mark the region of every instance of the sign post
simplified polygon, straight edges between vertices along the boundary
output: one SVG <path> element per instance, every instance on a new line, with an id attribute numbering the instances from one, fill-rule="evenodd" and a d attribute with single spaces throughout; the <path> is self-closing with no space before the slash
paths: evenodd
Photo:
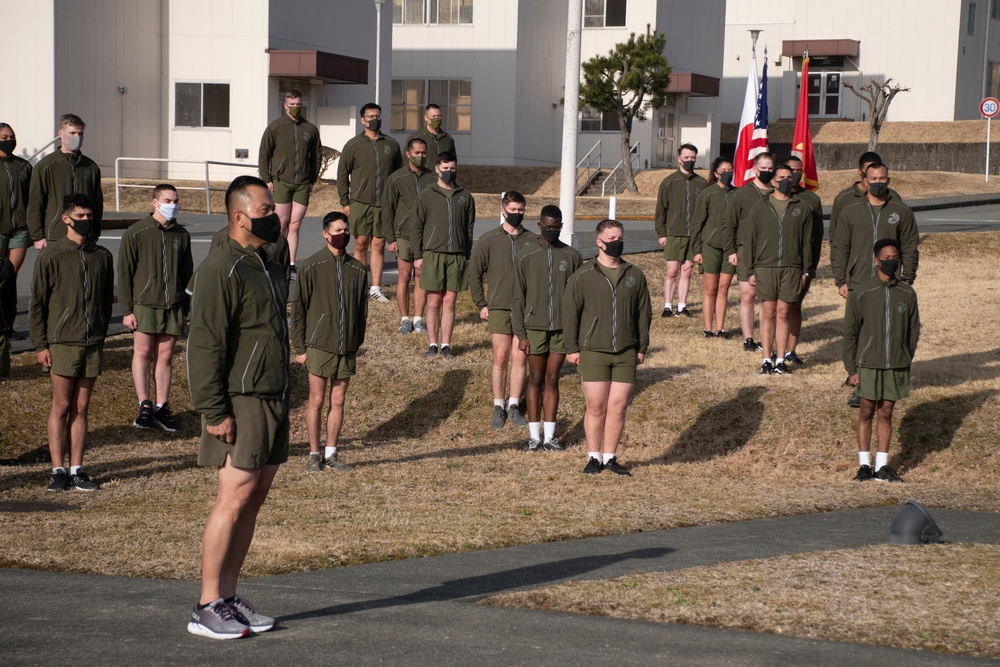
<path id="1" fill-rule="evenodd" d="M 992 118 L 1000 114 L 1000 101 L 993 97 L 988 97 L 983 99 L 979 107 L 980 112 L 987 120 L 986 147 L 986 159 L 984 173 L 985 182 L 988 183 L 988 179 L 990 167 L 989 155 L 990 151 L 990 123 Z"/>

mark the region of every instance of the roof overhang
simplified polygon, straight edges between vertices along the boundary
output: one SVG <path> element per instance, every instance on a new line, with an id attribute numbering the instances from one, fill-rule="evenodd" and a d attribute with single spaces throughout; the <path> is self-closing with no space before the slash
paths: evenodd
<path id="1" fill-rule="evenodd" d="M 848 39 L 816 39 L 812 40 L 783 40 L 781 55 L 787 57 L 802 57 L 807 50 L 810 56 L 822 57 L 841 56 L 856 58 L 859 53 L 860 41 Z"/>
<path id="2" fill-rule="evenodd" d="M 270 56 L 269 75 L 275 77 L 302 78 L 318 80 L 327 83 L 352 84 L 368 84 L 369 60 L 361 59 L 315 50 L 299 50 L 267 49 Z"/>
<path id="3" fill-rule="evenodd" d="M 691 72 L 671 72 L 669 83 L 666 90 L 667 94 L 682 94 L 694 97 L 718 97 L 720 89 L 720 79 L 709 76 Z"/>

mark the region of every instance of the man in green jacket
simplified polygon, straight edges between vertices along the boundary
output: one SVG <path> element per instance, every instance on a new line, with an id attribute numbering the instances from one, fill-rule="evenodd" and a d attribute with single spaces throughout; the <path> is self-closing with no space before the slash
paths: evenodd
<path id="1" fill-rule="evenodd" d="M 873 255 L 878 277 L 869 279 L 850 294 L 844 321 L 844 364 L 848 374 L 848 384 L 855 387 L 860 398 L 860 407 L 857 432 L 860 465 L 855 481 L 875 479 L 892 482 L 903 481 L 888 464 L 888 451 L 891 438 L 893 409 L 896 401 L 909 395 L 909 373 L 919 337 L 920 325 L 916 294 L 911 286 L 898 280 L 896 275 L 900 265 L 900 243 L 896 239 L 884 238 L 875 243 Z M 877 450 L 874 470 L 871 465 L 870 446 L 873 417 L 877 413 Z"/>
<path id="2" fill-rule="evenodd" d="M 15 155 L 16 137 L 12 127 L 6 123 L 0 122 L 0 179 L 0 254 L 9 257 L 15 272 L 19 271 L 25 259 L 27 250 L 32 244 L 27 227 L 27 203 L 29 198 L 32 167 L 28 161 Z"/>
<path id="3" fill-rule="evenodd" d="M 90 230 L 90 240 L 95 242 L 100 237 L 103 212 L 103 194 L 101 186 L 101 171 L 96 163 L 80 152 L 86 126 L 82 119 L 73 114 L 65 114 L 60 119 L 58 134 L 60 145 L 58 150 L 39 161 L 32 170 L 27 215 L 27 227 L 35 248 L 41 250 L 49 243 L 65 235 L 66 225 L 62 224 L 63 202 L 66 196 L 72 194 L 85 194 L 91 199 L 94 218 Z"/>
<path id="4" fill-rule="evenodd" d="M 286 238 L 280 234 L 278 238 L 274 243 L 264 245 L 264 251 L 282 267 L 285 281 L 286 287 L 290 287 L 291 283 L 291 271 L 289 247 Z M 228 225 L 221 228 L 212 236 L 210 244 L 210 251 L 218 247 L 227 245 L 229 237 L 229 229 Z"/>
<path id="5" fill-rule="evenodd" d="M 412 244 L 415 268 L 421 272 L 421 285 L 427 292 L 427 318 L 429 347 L 424 357 L 434 357 L 439 354 L 448 360 L 453 357 L 450 343 L 455 321 L 455 306 L 458 293 L 468 287 L 467 267 L 471 253 L 476 212 L 475 201 L 471 193 L 456 184 L 457 159 L 451 152 L 438 153 L 435 169 L 438 180 L 433 186 L 422 191 L 416 200 L 413 211 Z"/>
<path id="6" fill-rule="evenodd" d="M 525 383 L 527 355 L 513 344 L 514 334 L 512 327 L 511 299 L 515 278 L 515 258 L 519 250 L 531 244 L 538 237 L 522 226 L 526 201 L 521 193 L 508 190 L 501 199 L 501 225 L 484 234 L 473 246 L 469 271 L 469 288 L 473 302 L 479 310 L 480 319 L 486 322 L 491 337 L 493 360 L 491 378 L 493 402 L 492 428 L 500 430 L 508 417 L 516 428 L 528 425 L 520 409 L 520 399 Z M 510 363 L 510 390 L 505 404 L 508 373 Z M 484 282 L 489 284 L 488 299 Z"/>
<path id="7" fill-rule="evenodd" d="M 451 152 L 457 156 L 454 140 L 452 136 L 442 128 L 443 120 L 441 107 L 434 103 L 430 103 L 425 108 L 423 119 L 425 124 L 421 129 L 413 133 L 408 137 L 407 144 L 414 139 L 421 139 L 426 142 L 428 159 L 431 163 L 435 163 L 438 152 Z"/>
<path id="8" fill-rule="evenodd" d="M 275 619 L 257 613 L 250 604 L 236 593 L 239 573 L 252 540 L 258 513 L 265 501 L 280 464 L 287 460 L 289 441 L 289 350 L 286 305 L 287 290 L 280 265 L 262 249 L 280 238 L 280 224 L 267 183 L 253 176 L 240 176 L 231 183 L 225 195 L 230 237 L 225 244 L 212 250 L 196 270 L 190 283 L 191 315 L 188 345 L 188 374 L 192 405 L 203 417 L 198 464 L 218 468 L 218 492 L 204 530 L 201 598 L 189 618 L 188 629 L 191 633 L 218 639 L 242 637 L 274 628 Z"/>
<path id="9" fill-rule="evenodd" d="M 291 275 L 296 275 L 295 263 L 301 223 L 307 212 L 310 194 L 315 184 L 319 180 L 322 155 L 319 129 L 302 116 L 302 93 L 293 88 L 285 91 L 282 116 L 269 124 L 265 130 L 260 141 L 258 166 L 261 179 L 267 182 L 274 196 L 276 211 L 281 221 L 282 233 L 287 239 L 290 253 Z"/>
<path id="10" fill-rule="evenodd" d="M 398 275 L 396 295 L 401 321 L 398 331 L 401 335 L 415 331 L 424 334 L 427 330 L 423 320 L 427 294 L 420 284 L 420 272 L 415 270 L 413 264 L 414 259 L 411 245 L 412 209 L 420 192 L 436 183 L 436 174 L 426 167 L 428 146 L 422 138 L 412 138 L 407 142 L 406 153 L 407 163 L 388 177 L 383 197 L 382 210 L 389 223 L 384 225 L 388 249 L 397 255 Z M 409 318 L 409 288 L 412 276 L 414 287 L 414 317 L 412 323 Z"/>
<path id="11" fill-rule="evenodd" d="M 813 211 L 810 206 L 793 193 L 794 183 L 789 165 L 779 165 L 775 171 L 775 189 L 768 198 L 755 203 L 749 213 L 742 261 L 750 275 L 749 281 L 761 300 L 760 328 L 764 357 L 760 370 L 761 374 L 784 374 L 789 372 L 785 357 L 789 332 L 789 313 L 800 299 L 812 258 Z M 772 362 L 772 352 L 776 352 L 776 363 Z"/>
<path id="12" fill-rule="evenodd" d="M 801 158 L 794 155 L 789 155 L 784 162 L 792 169 L 792 180 L 796 183 L 791 192 L 799 198 L 811 209 L 813 222 L 812 237 L 812 265 L 805 268 L 806 278 L 800 298 L 789 311 L 789 333 L 787 351 L 784 356 L 787 363 L 801 366 L 805 362 L 795 353 L 801 332 L 802 322 L 802 307 L 805 296 L 809 291 L 812 281 L 815 277 L 822 250 L 824 233 L 822 203 L 818 195 L 802 185 L 803 165 Z"/>
<path id="13" fill-rule="evenodd" d="M 912 210 L 889 191 L 888 167 L 880 163 L 872 163 L 866 169 L 864 180 L 868 189 L 865 197 L 847 205 L 843 210 L 832 246 L 831 257 L 834 279 L 840 295 L 847 299 L 850 292 L 876 275 L 876 266 L 872 260 L 872 250 L 876 242 L 885 238 L 896 239 L 900 242 L 902 267 L 901 280 L 912 285 L 916 275 L 919 259 L 919 235 Z"/>
<path id="14" fill-rule="evenodd" d="M 346 252 L 349 236 L 349 220 L 342 212 L 330 212 L 324 217 L 322 233 L 326 246 L 303 262 L 292 304 L 291 342 L 296 362 L 306 368 L 309 374 L 309 400 L 306 417 L 310 451 L 306 467 L 306 472 L 318 472 L 328 467 L 347 472 L 353 468 L 339 460 L 337 446 L 343 422 L 345 401 L 350 379 L 356 372 L 356 352 L 364 342 L 368 309 L 368 276 L 364 266 Z M 329 394 L 330 405 L 326 420 L 325 452 L 320 451 L 321 411 Z"/>
<path id="15" fill-rule="evenodd" d="M 685 143 L 678 150 L 678 170 L 667 176 L 660 184 L 656 206 L 655 225 L 660 246 L 664 248 L 664 256 L 667 266 L 664 282 L 664 297 L 665 303 L 661 317 L 673 316 L 672 301 L 675 284 L 679 275 L 677 316 L 694 317 L 687 308 L 687 299 L 695 253 L 691 240 L 694 233 L 692 222 L 696 199 L 701 191 L 707 184 L 706 180 L 694 172 L 698 150 L 694 145 Z"/>
<path id="16" fill-rule="evenodd" d="M 559 451 L 563 449 L 555 435 L 559 398 L 559 379 L 565 356 L 562 322 L 562 303 L 568 279 L 582 264 L 580 253 L 558 239 L 563 226 L 561 209 L 553 205 L 547 205 L 541 210 L 538 240 L 519 250 L 516 258 L 512 299 L 512 327 L 521 352 L 528 355 L 528 384 L 526 397 L 529 433 L 528 451 L 544 450 Z"/>
<path id="17" fill-rule="evenodd" d="M 89 405 L 95 383 L 102 370 L 103 346 L 111 316 L 114 297 L 114 279 L 113 258 L 108 250 L 89 241 L 94 215 L 91 201 L 86 195 L 74 194 L 65 196 L 61 220 L 66 229 L 62 235 L 44 248 L 36 259 L 29 311 L 32 341 L 40 364 L 49 371 L 52 384 L 52 402 L 47 425 L 48 444 L 53 467 L 48 491 L 62 491 L 71 487 L 81 491 L 96 491 L 101 487 L 89 478 L 82 468 L 86 440 Z M 69 471 L 62 465 L 68 449 L 70 465 Z"/>
<path id="18" fill-rule="evenodd" d="M 873 163 L 883 163 L 878 153 L 871 151 L 866 151 L 859 157 L 858 166 L 858 181 L 838 193 L 834 200 L 831 211 L 827 233 L 831 252 L 839 221 L 845 207 L 859 200 L 865 199 L 868 190 L 864 175 L 869 165 Z M 890 188 L 889 192 L 896 200 L 903 201 L 898 193 Z"/>
<path id="19" fill-rule="evenodd" d="M 381 282 L 384 264 L 386 228 L 392 221 L 383 219 L 381 205 L 387 179 L 394 172 L 403 166 L 399 145 L 393 138 L 381 132 L 381 107 L 374 103 L 367 103 L 361 109 L 360 114 L 364 131 L 347 142 L 344 147 L 338 163 L 337 187 L 343 212 L 350 218 L 350 233 L 354 236 L 354 256 L 367 267 L 369 263 L 368 253 L 371 249 L 371 262 L 372 284 L 370 288 L 370 299 L 387 304 L 389 299 L 382 293 Z"/>
<path id="20" fill-rule="evenodd" d="M 588 462 L 583 472 L 591 474 L 609 470 L 620 475 L 631 474 L 617 462 L 616 452 L 623 429 L 629 397 L 636 378 L 636 366 L 644 362 L 648 349 L 651 318 L 651 303 L 645 276 L 637 267 L 621 259 L 623 248 L 623 228 L 620 222 L 608 219 L 598 224 L 596 230 L 597 258 L 585 264 L 569 278 L 563 304 L 563 327 L 566 361 L 578 365 L 586 406 L 584 425 L 587 443 Z"/>
<path id="21" fill-rule="evenodd" d="M 153 189 L 152 213 L 145 219 L 132 224 L 123 234 L 119 250 L 118 273 L 118 290 L 124 325 L 134 332 L 134 349 L 132 363 L 132 374 L 139 404 L 139 412 L 133 425 L 146 430 L 154 424 L 168 432 L 177 432 L 180 427 L 170 410 L 168 402 L 172 378 L 172 361 L 176 342 L 183 331 L 188 309 L 188 299 L 185 290 L 194 271 L 190 237 L 187 230 L 176 221 L 179 199 L 177 190 L 171 184 L 160 184 Z M 149 400 L 149 385 L 151 369 L 155 388 L 155 404 Z"/>

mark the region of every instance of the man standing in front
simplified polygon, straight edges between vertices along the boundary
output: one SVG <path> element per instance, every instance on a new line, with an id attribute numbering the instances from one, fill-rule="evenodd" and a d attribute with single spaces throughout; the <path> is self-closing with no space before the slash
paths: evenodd
<path id="1" fill-rule="evenodd" d="M 525 383 L 527 355 L 515 344 L 512 326 L 512 295 L 515 278 L 515 257 L 522 250 L 537 240 L 537 236 L 522 226 L 526 204 L 524 196 L 518 192 L 508 190 L 501 199 L 501 225 L 485 233 L 474 245 L 470 262 L 469 285 L 473 302 L 479 310 L 480 319 L 486 322 L 491 338 L 493 357 L 491 379 L 493 402 L 492 429 L 502 429 L 508 416 L 515 427 L 523 427 L 528 424 L 520 409 L 520 399 Z M 510 396 L 505 403 L 509 364 Z M 489 287 L 487 296 L 484 280 Z"/>
<path id="2" fill-rule="evenodd" d="M 280 237 L 280 224 L 267 183 L 252 176 L 240 176 L 231 183 L 225 195 L 230 237 L 225 244 L 211 251 L 194 274 L 189 291 L 191 295 L 191 325 L 188 343 L 188 372 L 192 405 L 202 416 L 202 431 L 198 464 L 218 468 L 218 493 L 204 531 L 201 598 L 190 616 L 188 632 L 218 639 L 236 638 L 274 628 L 275 619 L 256 613 L 252 606 L 237 594 L 238 577 L 253 537 L 258 512 L 265 501 L 280 464 L 287 460 L 289 441 L 289 349 L 286 308 L 287 290 L 281 266 L 262 249 Z"/>
<path id="3" fill-rule="evenodd" d="M 437 153 L 450 152 L 457 156 L 454 140 L 452 136 L 442 128 L 443 118 L 440 106 L 434 103 L 430 103 L 425 107 L 424 118 L 424 127 L 409 136 L 407 144 L 414 139 L 421 139 L 426 142 L 428 161 L 433 164 L 436 160 Z"/>
<path id="4" fill-rule="evenodd" d="M 451 152 L 438 154 L 436 167 L 437 183 L 421 192 L 414 205 L 412 247 L 415 269 L 422 272 L 421 285 L 427 292 L 427 319 L 429 347 L 424 357 L 432 358 L 439 354 L 446 359 L 454 357 L 450 343 L 454 326 L 457 294 L 468 287 L 467 267 L 472 248 L 473 231 L 476 215 L 475 202 L 472 194 L 456 184 L 457 159 Z"/>
<path id="5" fill-rule="evenodd" d="M 635 382 L 637 365 L 643 363 L 649 346 L 649 331 L 651 320 L 651 303 L 645 276 L 637 267 L 621 259 L 623 248 L 623 225 L 618 221 L 607 219 L 598 224 L 596 231 L 597 258 L 584 264 L 568 281 L 562 310 L 566 361 L 578 365 L 586 407 L 584 418 L 588 461 L 583 473 L 592 474 L 608 470 L 620 475 L 631 475 L 617 460 L 616 452 L 623 429 L 628 400 Z"/>
<path id="6" fill-rule="evenodd" d="M 667 268 L 664 280 L 664 307 L 661 317 L 670 317 L 674 314 L 672 303 L 674 288 L 677 284 L 678 304 L 676 316 L 693 317 L 686 304 L 695 254 L 691 240 L 693 235 L 692 216 L 698 195 L 707 184 L 705 179 L 693 172 L 698 152 L 697 148 L 691 144 L 683 144 L 678 150 L 678 170 L 665 178 L 659 187 L 656 209 L 655 223 L 659 244 L 663 247 Z M 681 277 L 677 283 L 678 273 Z"/>
<path id="7" fill-rule="evenodd" d="M 118 274 L 119 303 L 123 314 L 123 324 L 134 333 L 134 350 L 132 362 L 132 373 L 140 410 L 133 424 L 138 428 L 147 429 L 154 424 L 168 432 L 176 432 L 181 428 L 171 413 L 168 403 L 172 377 L 172 363 L 176 341 L 182 333 L 188 309 L 188 296 L 185 291 L 193 272 L 190 233 L 176 221 L 179 200 L 177 190 L 171 184 L 160 184 L 153 189 L 153 211 L 148 217 L 133 224 L 123 233 L 119 251 Z M 151 369 L 155 390 L 155 405 L 150 399 L 149 385 Z"/>
<path id="8" fill-rule="evenodd" d="M 804 362 L 797 354 L 796 349 L 801 334 L 803 301 L 810 288 L 812 280 L 815 278 L 822 250 L 824 233 L 822 204 L 819 196 L 802 184 L 803 166 L 801 158 L 790 154 L 784 162 L 792 169 L 792 180 L 796 183 L 791 192 L 800 199 L 811 209 L 813 218 L 811 266 L 805 267 L 806 277 L 800 297 L 789 312 L 789 332 L 787 350 L 784 356 L 786 363 L 802 366 Z"/>
<path id="9" fill-rule="evenodd" d="M 384 263 L 385 235 L 383 224 L 392 224 L 392 220 L 383 220 L 381 204 L 386 182 L 390 175 L 403 166 L 400 148 L 395 139 L 381 132 L 382 121 L 381 107 L 374 103 L 367 103 L 361 108 L 360 115 L 364 131 L 347 142 L 339 159 L 337 185 L 341 205 L 350 222 L 350 232 L 354 237 L 354 255 L 365 267 L 369 265 L 368 253 L 371 249 L 371 276 L 370 299 L 387 304 L 389 299 L 382 293 L 381 285 Z"/>
<path id="10" fill-rule="evenodd" d="M 300 228 L 308 207 L 310 194 L 315 184 L 319 180 L 322 155 L 319 130 L 302 116 L 302 93 L 295 88 L 285 91 L 282 116 L 269 124 L 262 135 L 259 151 L 259 175 L 272 191 L 283 234 L 287 239 L 290 255 L 290 273 L 293 278 L 296 274 L 296 257 Z"/>

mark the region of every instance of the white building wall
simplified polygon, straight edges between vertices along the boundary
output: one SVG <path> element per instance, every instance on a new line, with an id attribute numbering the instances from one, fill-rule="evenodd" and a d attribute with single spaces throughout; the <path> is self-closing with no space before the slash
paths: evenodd
<path id="1" fill-rule="evenodd" d="M 4 17 L 5 32 L 0 45 L 0 87 L 4 92 L 5 103 L 0 118 L 14 129 L 18 143 L 16 154 L 27 159 L 55 137 L 58 123 L 53 82 L 55 69 L 54 32 L 54 0 L 42 0 L 27 3 L 23 0 L 0 0 L 0 16 Z"/>
<path id="2" fill-rule="evenodd" d="M 513 93 L 516 105 L 514 144 L 514 164 L 559 167 L 561 160 L 562 124 L 564 110 L 560 103 L 563 96 L 565 74 L 567 10 L 564 3 L 555 2 L 537 3 L 522 3 L 518 18 L 517 39 L 517 68 L 516 87 Z"/>

